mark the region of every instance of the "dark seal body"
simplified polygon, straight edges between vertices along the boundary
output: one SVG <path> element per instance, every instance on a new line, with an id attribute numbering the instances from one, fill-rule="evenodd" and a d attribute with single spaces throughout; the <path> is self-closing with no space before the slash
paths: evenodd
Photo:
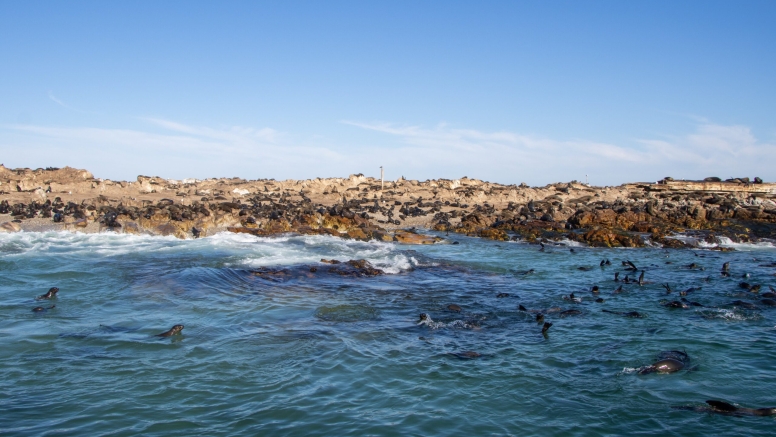
<path id="1" fill-rule="evenodd" d="M 736 416 L 772 416 L 776 415 L 776 408 L 750 408 L 736 407 L 736 406 L 724 401 L 714 400 L 707 400 L 706 402 L 709 406 L 674 406 L 673 409 L 680 410 L 686 410 L 698 412 L 714 413 L 723 415 Z"/>
<path id="2" fill-rule="evenodd" d="M 684 369 L 690 360 L 688 355 L 685 352 L 676 350 L 672 350 L 670 351 L 663 351 L 657 356 L 658 361 L 649 366 L 642 368 L 639 372 L 639 374 L 657 373 L 673 373 Z"/>
<path id="3" fill-rule="evenodd" d="M 159 337 L 169 337 L 171 336 L 180 334 L 182 330 L 184 327 L 184 325 L 178 324 L 176 325 L 175 325 L 169 330 L 163 333 L 156 335 Z"/>
<path id="4" fill-rule="evenodd" d="M 57 292 L 58 294 L 59 288 L 57 287 L 51 287 L 46 294 L 37 297 L 38 300 L 45 299 L 50 299 L 56 297 Z"/>

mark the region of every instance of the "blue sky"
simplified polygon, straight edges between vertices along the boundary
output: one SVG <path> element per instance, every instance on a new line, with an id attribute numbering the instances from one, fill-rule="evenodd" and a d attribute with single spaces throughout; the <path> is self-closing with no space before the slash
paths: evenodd
<path id="1" fill-rule="evenodd" d="M 577 179 L 600 185 L 659 179 L 746 176 L 776 179 L 776 2 L 656 2 L 593 1 L 579 2 L 399 2 L 0 2 L 0 162 L 9 167 L 69 166 L 90 169 L 97 177 L 132 180 L 140 173 L 170 177 L 314 178 L 362 173 L 376 176 L 384 165 L 387 179 L 475 177 L 497 182 L 540 184 Z"/>

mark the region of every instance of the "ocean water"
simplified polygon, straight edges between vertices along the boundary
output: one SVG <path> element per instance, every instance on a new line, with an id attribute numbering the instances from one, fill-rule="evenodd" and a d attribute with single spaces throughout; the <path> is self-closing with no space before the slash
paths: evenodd
<path id="1" fill-rule="evenodd" d="M 776 427 L 773 417 L 733 417 L 675 410 L 671 406 L 702 405 L 706 399 L 722 399 L 747 407 L 776 407 L 776 309 L 759 304 L 760 297 L 739 287 L 740 281 L 762 285 L 760 295 L 776 284 L 776 250 L 772 244 L 735 245 L 736 251 L 637 249 L 599 249 L 549 244 L 545 250 L 519 242 L 497 242 L 451 235 L 446 244 L 412 246 L 311 236 L 265 238 L 227 233 L 196 240 L 110 234 L 30 233 L 0 234 L 0 435 L 516 435 L 767 435 Z M 636 370 L 651 363 L 662 350 L 686 350 L 692 369 L 670 374 L 639 374 Z M 346 277 L 331 272 L 321 259 L 366 259 L 387 274 L 373 277 Z M 614 273 L 629 274 L 620 263 L 628 259 L 645 271 L 645 285 L 614 283 Z M 705 306 L 671 310 L 659 304 L 692 286 L 687 298 Z M 518 311 L 518 304 L 542 313 L 553 325 L 544 336 L 533 312 Z M 156 337 L 174 324 L 185 324 L 182 336 Z M 51 302 L 34 300 L 54 285 L 61 290 Z M 742 309 L 730 304 L 737 299 L 758 304 L 758 309 Z M 624 317 L 603 311 L 639 311 L 645 318 Z M 562 317 L 556 309 L 580 309 L 580 315 Z M 599 285 L 604 303 L 595 302 L 591 286 Z M 481 356 L 465 360 L 454 354 L 474 350 Z M 729 260 L 732 276 L 723 278 L 719 269 Z M 418 324 L 420 312 L 429 314 L 434 323 Z M 52 305 L 53 309 L 35 313 L 32 307 Z M 573 292 L 581 303 L 562 299 Z M 447 308 L 451 303 L 462 307 L 460 314 Z M 611 266 L 599 267 L 601 259 L 611 259 Z M 666 296 L 665 282 L 675 291 Z"/>

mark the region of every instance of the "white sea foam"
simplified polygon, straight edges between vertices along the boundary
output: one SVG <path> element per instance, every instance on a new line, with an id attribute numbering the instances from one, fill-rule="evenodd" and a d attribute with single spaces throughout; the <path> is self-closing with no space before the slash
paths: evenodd
<path id="1" fill-rule="evenodd" d="M 296 236 L 262 237 L 225 232 L 199 239 L 182 240 L 171 236 L 167 237 L 110 233 L 87 234 L 62 231 L 46 232 L 25 232 L 0 234 L 0 256 L 18 256 L 30 253 L 51 253 L 86 254 L 105 257 L 118 256 L 141 252 L 226 251 L 230 257 L 237 257 L 242 259 L 230 264 L 243 267 L 277 266 L 307 263 L 318 263 L 323 258 L 345 261 L 353 259 L 365 259 L 378 268 L 391 275 L 410 270 L 419 263 L 406 255 L 393 243 L 346 240 L 329 236 Z"/>
<path id="2" fill-rule="evenodd" d="M 0 234 L 0 256 L 9 256 L 39 252 L 66 252 L 70 254 L 90 253 L 103 256 L 113 256 L 142 251 L 150 251 L 164 249 L 177 244 L 181 241 L 172 236 L 166 237 L 109 233 L 89 234 L 76 232 L 58 231 L 48 232 L 21 232 L 10 234 Z"/>
<path id="3" fill-rule="evenodd" d="M 716 246 L 733 248 L 740 251 L 763 250 L 774 249 L 776 246 L 772 241 L 763 241 L 755 243 L 739 243 L 733 242 L 730 238 L 722 236 L 717 236 L 718 244 L 710 244 L 704 241 L 698 243 L 699 247 L 707 248 L 718 247 Z"/>
<path id="4" fill-rule="evenodd" d="M 570 247 L 588 247 L 584 244 L 576 241 L 566 239 L 562 239 L 557 243 Z"/>
<path id="5" fill-rule="evenodd" d="M 746 312 L 729 309 L 720 308 L 718 309 L 712 309 L 700 311 L 705 319 L 720 319 L 730 321 L 744 321 L 757 320 L 763 317 L 762 315 L 756 312 Z"/>

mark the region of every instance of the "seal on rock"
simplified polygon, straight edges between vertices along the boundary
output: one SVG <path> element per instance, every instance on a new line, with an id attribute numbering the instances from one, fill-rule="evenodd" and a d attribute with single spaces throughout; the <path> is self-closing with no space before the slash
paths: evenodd
<path id="1" fill-rule="evenodd" d="M 169 330 L 163 333 L 155 335 L 158 337 L 169 337 L 171 336 L 180 334 L 185 325 L 177 324 L 176 324 Z"/>

